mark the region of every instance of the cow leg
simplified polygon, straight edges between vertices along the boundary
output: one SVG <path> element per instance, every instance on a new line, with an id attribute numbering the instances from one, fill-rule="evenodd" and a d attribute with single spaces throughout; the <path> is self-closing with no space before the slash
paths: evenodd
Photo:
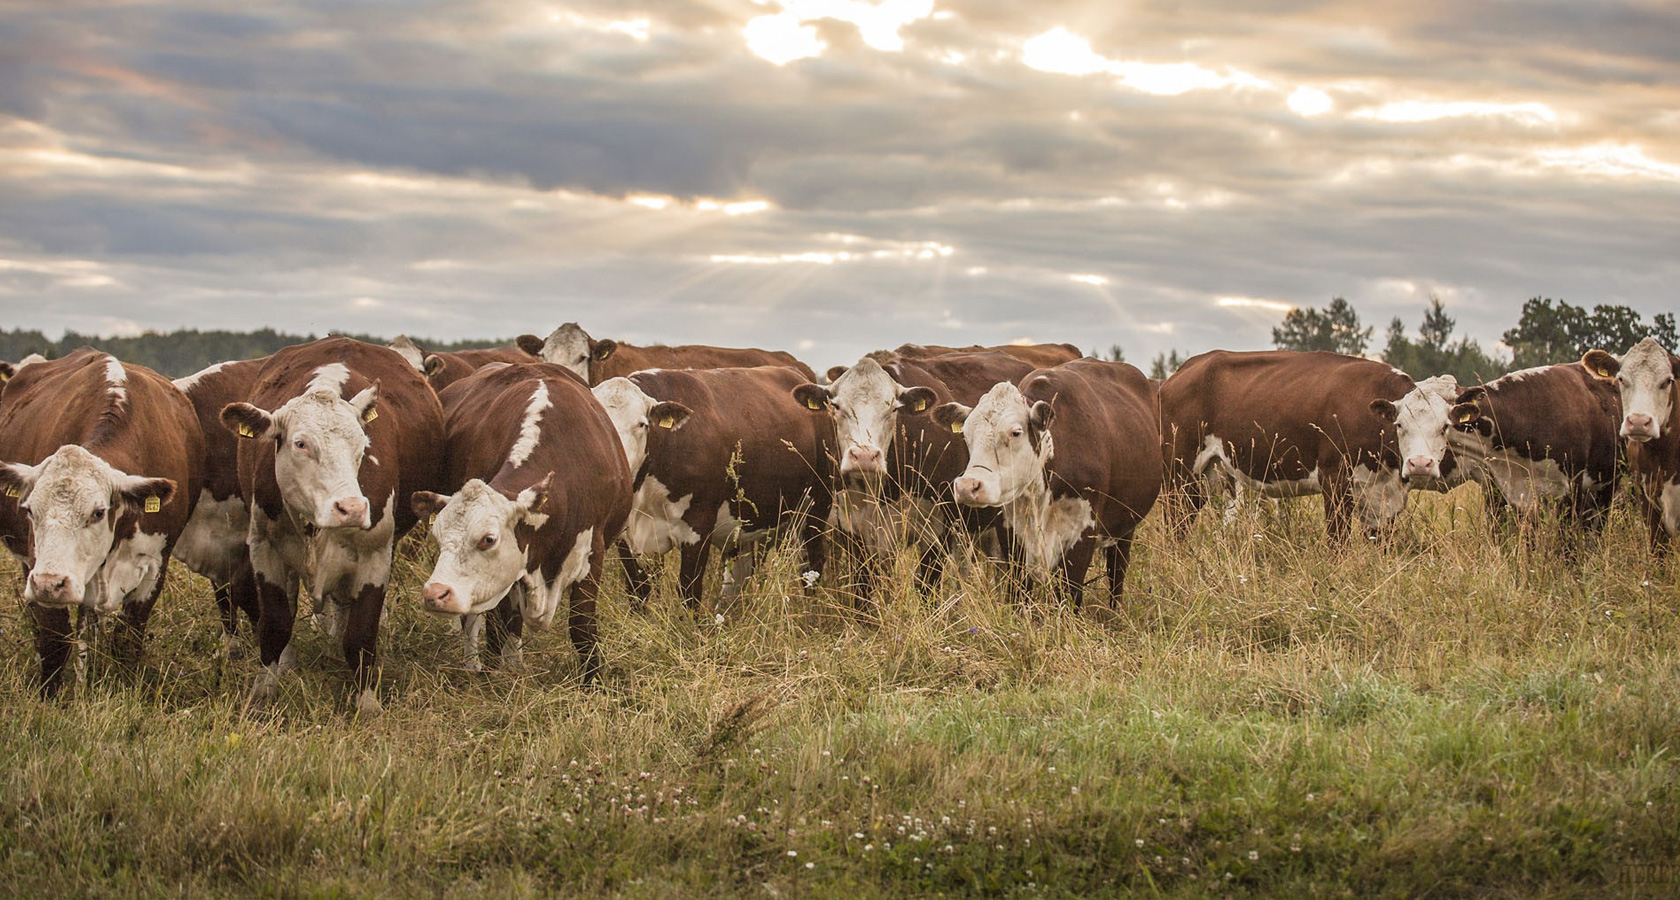
<path id="1" fill-rule="evenodd" d="M 260 704 L 272 699 L 278 692 L 280 676 L 292 667 L 295 656 L 291 648 L 295 611 L 294 600 L 297 588 L 297 576 L 285 563 L 274 543 L 265 538 L 250 547 L 252 574 L 251 585 L 255 592 L 259 613 L 257 632 L 259 659 L 264 668 L 253 687 L 251 698 L 253 702 Z"/>
<path id="2" fill-rule="evenodd" d="M 1061 561 L 1056 591 L 1064 602 L 1076 611 L 1083 605 L 1084 581 L 1096 548 L 1096 538 L 1092 535 L 1088 534 L 1083 536 L 1065 552 Z"/>
<path id="3" fill-rule="evenodd" d="M 1339 545 L 1346 543 L 1349 537 L 1353 508 L 1353 500 L 1348 475 L 1344 467 L 1339 466 L 1325 467 L 1321 464 L 1320 484 L 1323 494 L 1324 512 L 1328 536 L 1331 543 Z"/>
<path id="4" fill-rule="evenodd" d="M 582 680 L 585 685 L 593 685 L 599 672 L 600 662 L 596 645 L 597 640 L 596 599 L 604 560 L 605 544 L 603 536 L 598 533 L 594 537 L 588 574 L 570 588 L 570 609 L 568 623 L 570 638 L 580 657 L 582 669 Z M 684 559 L 686 564 L 688 547 L 684 547 Z M 706 541 L 699 541 L 697 545 L 704 547 Z"/>
<path id="5" fill-rule="evenodd" d="M 126 665 L 135 665 L 143 653 L 145 631 L 151 614 L 164 586 L 163 569 L 160 569 L 149 581 L 141 585 L 122 605 L 122 611 L 118 619 L 113 643 L 116 657 Z M 166 568 L 168 561 L 166 557 L 163 562 Z"/>
<path id="6" fill-rule="evenodd" d="M 515 671 L 521 666 L 523 617 L 519 610 L 523 607 L 523 599 L 514 594 L 526 591 L 523 583 L 516 583 L 509 596 L 487 614 L 487 649 L 499 668 L 505 671 Z"/>
<path id="7" fill-rule="evenodd" d="M 469 672 L 480 672 L 483 668 L 479 658 L 479 640 L 485 629 L 485 615 L 475 613 L 463 615 L 458 617 L 462 646 L 462 665 Z"/>
<path id="8" fill-rule="evenodd" d="M 356 692 L 355 703 L 358 714 L 377 715 L 384 711 L 376 692 L 379 675 L 376 652 L 378 630 L 386 594 L 386 585 L 382 583 L 363 584 L 356 598 L 349 606 L 343 634 L 342 645 L 345 660 L 351 666 L 354 688 Z"/>
<path id="9" fill-rule="evenodd" d="M 802 516 L 802 544 L 806 567 L 802 575 L 813 572 L 817 573 L 817 578 L 805 578 L 805 590 L 807 595 L 813 594 L 817 581 L 826 568 L 828 551 L 825 530 L 825 517 L 806 513 Z"/>
<path id="10" fill-rule="evenodd" d="M 68 661 L 74 642 L 71 632 L 69 610 L 62 607 L 47 607 L 36 604 L 29 604 L 34 621 L 36 654 L 39 663 L 40 687 L 43 697 L 50 699 L 56 695 L 62 687 L 64 669 Z"/>
<path id="11" fill-rule="evenodd" d="M 1123 535 L 1117 536 L 1114 542 L 1105 549 L 1109 585 L 1109 606 L 1114 609 L 1119 609 L 1122 598 L 1132 550 L 1135 530 L 1129 528 Z"/>
<path id="12" fill-rule="evenodd" d="M 651 597 L 652 579 L 648 569 L 641 564 L 624 541 L 620 540 L 615 545 L 625 574 L 632 609 L 644 612 Z"/>
<path id="13" fill-rule="evenodd" d="M 751 577 L 756 568 L 757 554 L 762 550 L 756 543 L 743 546 L 738 541 L 722 552 L 726 565 L 723 574 L 720 595 L 720 603 L 725 606 L 731 606 L 738 597 L 746 580 Z"/>

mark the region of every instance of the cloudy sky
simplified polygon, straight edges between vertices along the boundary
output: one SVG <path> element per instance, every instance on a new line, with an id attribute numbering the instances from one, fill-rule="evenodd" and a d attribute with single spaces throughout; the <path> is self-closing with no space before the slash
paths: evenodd
<path id="1" fill-rule="evenodd" d="M 1283 309 L 1345 295 L 1378 331 L 1396 314 L 1414 327 L 1430 294 L 1441 296 L 1465 333 L 1491 344 L 1530 295 L 1633 306 L 1647 315 L 1680 307 L 1680 11 L 1666 0 L 1353 0 L 644 0 L 293 0 L 245 3 L 0 0 L 0 326 L 107 333 L 182 327 L 404 333 L 442 338 L 511 336 L 577 320 L 599 338 L 790 348 L 819 369 L 904 340 L 945 343 L 1066 340 L 1091 350 L 1119 343 L 1135 363 L 1166 349 L 1263 348 Z"/>

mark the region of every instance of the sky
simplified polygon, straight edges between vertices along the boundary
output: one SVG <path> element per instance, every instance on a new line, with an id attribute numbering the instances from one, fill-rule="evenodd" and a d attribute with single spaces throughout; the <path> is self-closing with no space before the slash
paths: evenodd
<path id="1" fill-rule="evenodd" d="M 246 3 L 0 0 L 0 327 L 113 335 L 185 327 L 416 335 L 438 339 L 511 337 L 577 321 L 597 338 L 788 349 L 820 370 L 905 341 L 948 344 L 1065 341 L 1141 363 L 1166 350 L 1263 349 L 1285 310 L 1345 296 L 1377 334 L 1397 315 L 1413 329 L 1437 295 L 1465 334 L 1492 347 L 1530 296 L 1629 305 L 1647 316 L 1680 306 L 1680 5 L 1630 0 L 1350 0 L 585 0 L 288 0 Z"/>

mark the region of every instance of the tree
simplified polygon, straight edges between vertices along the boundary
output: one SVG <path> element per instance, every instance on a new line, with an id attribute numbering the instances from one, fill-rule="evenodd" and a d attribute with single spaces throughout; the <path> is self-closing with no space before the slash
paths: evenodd
<path id="1" fill-rule="evenodd" d="M 1588 350 L 1597 348 L 1620 354 L 1646 336 L 1651 336 L 1672 350 L 1676 344 L 1676 324 L 1674 313 L 1657 314 L 1648 326 L 1634 309 L 1618 305 L 1596 305 L 1591 312 L 1563 301 L 1536 297 L 1525 301 L 1517 326 L 1503 333 L 1502 340 L 1513 349 L 1513 365 L 1519 368 L 1576 361 Z"/>
<path id="2" fill-rule="evenodd" d="M 1490 379 L 1507 370 L 1506 360 L 1484 352 L 1478 343 L 1465 336 L 1454 342 L 1451 337 L 1457 322 L 1445 312 L 1442 300 L 1432 295 L 1415 342 L 1406 336 L 1404 323 L 1398 316 L 1392 320 L 1386 332 L 1386 343 L 1382 356 L 1384 361 L 1418 379 L 1444 374 L 1451 374 L 1462 384 L 1476 384 Z"/>
<path id="3" fill-rule="evenodd" d="M 1297 307 L 1286 314 L 1281 324 L 1272 330 L 1273 343 L 1278 349 L 1303 351 L 1323 350 L 1351 355 L 1363 355 L 1373 331 L 1371 327 L 1362 327 L 1357 313 L 1344 298 L 1334 297 L 1328 306 L 1322 311 L 1312 307 Z"/>
<path id="4" fill-rule="evenodd" d="M 1185 359 L 1175 347 L 1169 353 L 1158 353 L 1152 361 L 1149 377 L 1159 380 L 1164 380 L 1181 367 Z"/>
<path id="5" fill-rule="evenodd" d="M 1120 344 L 1116 343 L 1111 345 L 1105 360 L 1123 363 L 1126 361 L 1124 352 Z"/>

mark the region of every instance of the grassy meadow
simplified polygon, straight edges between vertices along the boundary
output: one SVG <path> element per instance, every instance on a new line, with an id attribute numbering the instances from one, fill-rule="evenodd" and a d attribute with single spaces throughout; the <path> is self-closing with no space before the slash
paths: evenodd
<path id="1" fill-rule="evenodd" d="M 360 720 L 349 712 L 346 669 L 335 648 L 300 616 L 300 667 L 269 711 L 244 709 L 254 658 L 218 659 L 219 628 L 207 582 L 174 566 L 138 669 L 96 663 L 88 684 L 51 703 L 38 699 L 16 565 L 7 558 L 0 583 L 0 877 L 18 896 L 814 896 L 1534 896 L 1672 895 L 1680 891 L 1680 560 L 1655 560 L 1624 497 L 1604 538 L 1570 557 L 1548 530 L 1491 536 L 1474 485 L 1447 495 L 1417 495 L 1387 544 L 1327 548 L 1317 499 L 1259 506 L 1231 528 L 1206 511 L 1182 541 L 1151 517 L 1135 560 L 1121 616 L 1103 626 L 1048 603 L 1020 607 L 989 568 L 949 576 L 931 598 L 912 591 L 908 553 L 877 610 L 861 613 L 825 585 L 806 597 L 792 552 L 775 551 L 726 619 L 681 610 L 670 559 L 647 613 L 630 611 L 615 566 L 601 596 L 602 684 L 584 690 L 564 632 L 527 633 L 524 671 L 468 673 L 448 622 L 419 613 L 416 593 L 431 552 L 415 535 L 404 541 L 382 635 L 384 717 Z"/>

